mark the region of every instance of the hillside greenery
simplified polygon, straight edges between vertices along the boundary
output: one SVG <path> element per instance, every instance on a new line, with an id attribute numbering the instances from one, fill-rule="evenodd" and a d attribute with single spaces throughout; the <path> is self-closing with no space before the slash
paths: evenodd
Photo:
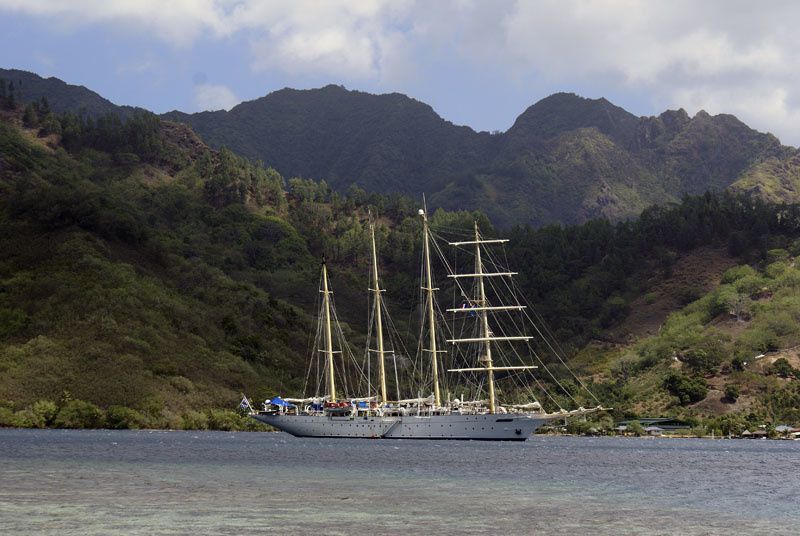
<path id="1" fill-rule="evenodd" d="M 643 412 L 681 416 L 695 422 L 708 433 L 715 431 L 717 435 L 742 432 L 745 428 L 755 429 L 762 423 L 785 424 L 800 424 L 800 386 L 797 369 L 791 363 L 799 363 L 796 349 L 800 343 L 800 269 L 795 262 L 795 256 L 800 254 L 800 241 L 787 242 L 788 249 L 771 249 L 765 258 L 753 265 L 743 264 L 725 271 L 719 286 L 668 317 L 657 335 L 643 339 L 620 350 L 608 352 L 607 377 L 602 385 L 635 415 Z"/>
<path id="2" fill-rule="evenodd" d="M 353 187 L 343 194 L 323 182 L 295 176 L 286 180 L 278 171 L 223 150 L 211 150 L 187 128 L 141 111 L 126 119 L 54 113 L 46 101 L 10 106 L 6 97 L 0 123 L 0 334 L 0 425 L 108 427 L 239 428 L 251 425 L 231 411 L 244 391 L 258 400 L 277 393 L 294 393 L 302 389 L 321 257 L 330 263 L 340 318 L 355 350 L 365 344 L 368 210 L 376 217 L 384 282 L 401 336 L 413 343 L 420 233 L 417 204 L 402 195 L 381 195 Z M 800 218 L 798 207 L 775 205 L 735 194 L 706 194 L 669 206 L 646 209 L 640 218 L 615 224 L 596 219 L 581 225 L 512 228 L 506 254 L 520 270 L 520 284 L 571 356 L 625 319 L 635 298 L 646 293 L 653 273 L 668 278 L 676 257 L 708 244 L 723 244 L 744 266 L 726 275 L 721 287 L 670 318 L 660 336 L 640 342 L 632 355 L 597 357 L 609 367 L 599 374 L 580 360 L 574 363 L 606 405 L 614 406 L 619 415 L 635 415 L 655 407 L 643 393 L 662 395 L 664 411 L 684 412 L 701 394 L 699 376 L 734 366 L 753 352 L 783 349 L 793 342 L 791 291 Z M 773 418 L 790 417 L 794 371 L 778 364 L 780 374 L 764 375 L 764 382 L 784 382 L 786 388 L 758 391 L 758 403 L 771 408 Z M 477 218 L 486 236 L 497 233 L 481 213 L 436 211 L 431 217 L 433 229 L 467 231 Z M 714 337 L 713 319 L 725 314 L 731 306 L 749 326 L 741 338 Z M 740 400 L 752 398 L 752 386 L 733 377 L 729 383 L 740 387 Z M 686 364 L 668 378 L 674 353 Z M 766 286 L 773 297 L 760 299 Z"/>

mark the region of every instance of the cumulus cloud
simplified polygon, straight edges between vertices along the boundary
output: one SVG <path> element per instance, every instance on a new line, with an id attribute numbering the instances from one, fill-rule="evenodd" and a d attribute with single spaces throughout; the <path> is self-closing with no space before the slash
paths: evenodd
<path id="1" fill-rule="evenodd" d="M 215 0 L 19 0 L 0 0 L 0 9 L 10 10 L 35 16 L 48 17 L 58 24 L 69 27 L 78 27 L 88 24 L 115 24 L 128 27 L 132 24 L 150 31 L 154 36 L 179 46 L 188 46 L 203 33 L 208 32 L 219 36 L 228 34 L 232 29 L 227 24 L 226 8 L 231 2 Z"/>
<path id="2" fill-rule="evenodd" d="M 194 89 L 194 102 L 199 111 L 228 110 L 240 102 L 232 90 L 224 85 L 202 84 L 197 84 Z"/>
<path id="3" fill-rule="evenodd" d="M 245 2 L 238 5 L 231 15 L 232 25 L 251 30 L 253 58 L 252 65 L 255 70 L 276 69 L 295 74 L 342 76 L 353 78 L 380 78 L 386 65 L 391 65 L 398 50 L 395 43 L 406 39 L 405 33 L 392 25 L 410 14 L 408 3 L 373 0 L 354 2 L 343 0 L 333 0 L 322 2 L 311 0 L 294 0 L 286 2 Z"/>
<path id="4" fill-rule="evenodd" d="M 650 95 L 654 112 L 666 107 L 686 107 L 691 113 L 702 107 L 711 113 L 732 112 L 761 130 L 770 130 L 796 145 L 800 141 L 800 43 L 795 21 L 800 20 L 800 3 L 786 0 L 760 4 L 742 0 L 682 0 L 660 1 L 630 0 L 540 0 L 533 2 L 518 0 L 444 0 L 433 2 L 418 0 L 278 0 L 267 2 L 251 0 L 0 0 L 1 8 L 78 26 L 88 24 L 116 24 L 143 28 L 150 37 L 177 47 L 188 47 L 198 40 L 242 37 L 249 45 L 249 64 L 253 70 L 330 79 L 335 82 L 376 84 L 387 89 L 424 84 L 427 73 L 420 65 L 451 72 L 462 70 L 498 74 L 485 82 L 535 88 L 537 83 L 564 89 L 596 87 L 597 95 Z"/>

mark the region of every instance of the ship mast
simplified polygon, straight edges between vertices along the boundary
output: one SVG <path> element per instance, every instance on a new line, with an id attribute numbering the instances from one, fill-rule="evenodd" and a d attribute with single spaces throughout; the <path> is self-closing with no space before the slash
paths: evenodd
<path id="1" fill-rule="evenodd" d="M 428 317 L 429 331 L 429 347 L 427 350 L 431 355 L 433 384 L 434 390 L 434 398 L 436 407 L 441 407 L 441 399 L 438 376 L 438 366 L 435 325 L 434 294 L 435 289 L 433 286 L 432 274 L 430 260 L 429 228 L 426 210 L 419 210 L 423 220 L 423 234 L 424 240 L 423 244 L 425 268 L 426 286 L 422 288 L 427 292 L 426 304 Z"/>
<path id="2" fill-rule="evenodd" d="M 328 382 L 328 392 L 331 402 L 336 401 L 336 394 L 334 372 L 333 348 L 331 326 L 331 321 L 330 292 L 328 286 L 328 281 L 327 268 L 324 259 L 322 265 L 323 287 L 323 300 L 325 327 L 325 352 L 327 356 Z"/>
<path id="3" fill-rule="evenodd" d="M 485 272 L 481 256 L 481 244 L 493 244 L 506 243 L 507 239 L 481 239 L 476 220 L 474 224 L 474 240 L 449 243 L 453 246 L 475 245 L 475 271 L 471 274 L 448 274 L 452 278 L 477 278 L 478 295 L 475 302 L 466 307 L 448 309 L 447 312 L 472 313 L 479 313 L 481 332 L 479 337 L 451 339 L 446 341 L 453 344 L 460 343 L 483 343 L 483 355 L 478 359 L 480 367 L 450 369 L 449 372 L 468 372 L 481 371 L 487 373 L 489 401 L 489 413 L 496 413 L 497 406 L 496 401 L 494 375 L 495 371 L 527 370 L 538 368 L 532 365 L 504 366 L 496 367 L 493 363 L 491 342 L 496 341 L 527 341 L 532 338 L 526 335 L 512 336 L 495 336 L 489 327 L 488 313 L 496 311 L 517 311 L 525 308 L 521 305 L 506 305 L 490 306 L 486 297 L 484 278 L 489 277 L 510 277 L 516 275 L 516 272 Z"/>
<path id="4" fill-rule="evenodd" d="M 377 339 L 377 350 L 379 366 L 381 401 L 382 403 L 387 401 L 387 394 L 385 368 L 384 353 L 384 346 L 382 322 L 382 315 L 381 290 L 379 284 L 376 246 L 375 239 L 375 227 L 374 222 L 370 220 L 373 287 L 370 289 L 374 294 L 375 319 L 376 323 Z"/>
<path id="5" fill-rule="evenodd" d="M 488 389 L 489 393 L 489 412 L 494 414 L 496 409 L 495 398 L 494 371 L 492 359 L 491 346 L 491 332 L 489 328 L 487 305 L 483 276 L 483 265 L 481 257 L 480 239 L 478 229 L 477 221 L 474 222 L 475 245 L 475 273 L 477 277 L 478 285 L 478 298 L 477 305 L 482 308 L 481 313 L 482 336 L 485 340 L 484 353 L 483 358 L 478 360 L 483 363 L 486 368 Z"/>

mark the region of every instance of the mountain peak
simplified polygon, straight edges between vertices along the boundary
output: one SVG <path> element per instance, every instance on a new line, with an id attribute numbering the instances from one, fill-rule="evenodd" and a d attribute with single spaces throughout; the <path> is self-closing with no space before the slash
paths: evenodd
<path id="1" fill-rule="evenodd" d="M 637 117 L 603 98 L 591 99 L 572 93 L 561 92 L 553 94 L 537 102 L 522 113 L 508 132 L 510 136 L 534 137 L 544 139 L 553 138 L 565 132 L 581 128 L 596 128 L 620 145 L 629 146 L 632 140 L 631 134 L 637 121 Z"/>

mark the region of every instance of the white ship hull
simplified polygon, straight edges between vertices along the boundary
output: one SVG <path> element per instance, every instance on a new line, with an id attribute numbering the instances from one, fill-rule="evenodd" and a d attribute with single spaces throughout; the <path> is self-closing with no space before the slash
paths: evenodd
<path id="1" fill-rule="evenodd" d="M 307 415 L 251 414 L 253 418 L 298 437 L 401 439 L 524 441 L 548 419 L 544 415 L 529 414 L 496 414 L 462 415 L 457 414 L 424 416 L 367 417 Z"/>

